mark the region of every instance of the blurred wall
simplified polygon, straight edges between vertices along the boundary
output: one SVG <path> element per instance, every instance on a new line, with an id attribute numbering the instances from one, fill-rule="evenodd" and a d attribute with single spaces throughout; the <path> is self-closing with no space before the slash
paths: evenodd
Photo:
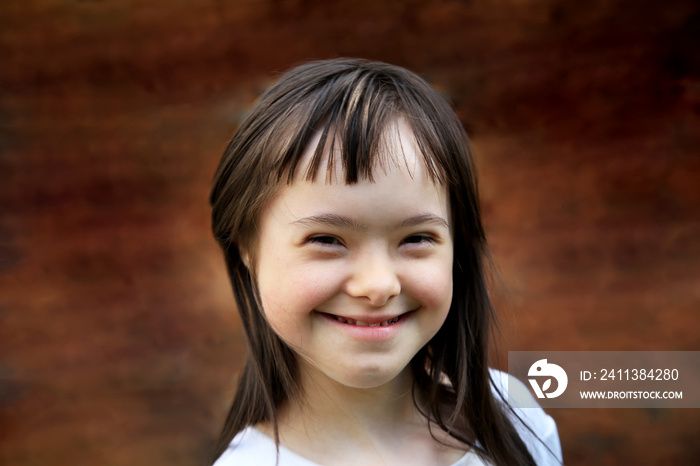
<path id="1" fill-rule="evenodd" d="M 485 218 L 494 256 L 507 292 L 498 299 L 503 312 L 503 338 L 497 354 L 504 360 L 507 350 L 700 350 L 700 131 L 700 6 L 692 0 L 590 0 L 356 1 L 274 0 L 265 1 L 5 0 L 0 5 L 0 408 L 0 463 L 11 465 L 204 465 L 227 410 L 244 346 L 220 254 L 209 232 L 208 188 L 219 157 L 247 105 L 282 70 L 307 59 L 349 55 L 389 61 L 422 73 L 448 95 L 472 138 L 479 164 Z M 567 464 L 693 464 L 700 455 L 700 415 L 697 410 L 559 410 L 549 412 L 558 422 Z"/>

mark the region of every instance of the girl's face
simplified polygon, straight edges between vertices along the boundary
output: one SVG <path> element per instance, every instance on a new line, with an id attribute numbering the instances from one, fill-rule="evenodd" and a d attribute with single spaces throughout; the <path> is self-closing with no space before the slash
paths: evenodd
<path id="1" fill-rule="evenodd" d="M 342 168 L 338 164 L 329 181 L 324 167 L 320 169 L 315 182 L 304 181 L 301 175 L 291 186 L 285 186 L 263 211 L 259 220 L 254 265 L 264 312 L 273 329 L 298 355 L 300 368 L 315 377 L 329 378 L 345 386 L 357 388 L 373 388 L 389 383 L 405 370 L 413 356 L 436 334 L 447 316 L 452 296 L 453 241 L 445 189 L 429 180 L 409 127 L 399 119 L 390 143 L 386 166 L 374 168 L 374 181 L 362 180 L 352 186 L 345 183 Z M 317 144 L 313 140 L 307 149 L 299 169 L 302 174 Z"/>

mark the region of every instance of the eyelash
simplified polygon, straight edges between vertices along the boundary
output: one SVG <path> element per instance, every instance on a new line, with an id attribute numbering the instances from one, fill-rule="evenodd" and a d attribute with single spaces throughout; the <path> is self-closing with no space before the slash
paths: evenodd
<path id="1" fill-rule="evenodd" d="M 323 246 L 332 246 L 343 245 L 342 241 L 336 237 L 329 235 L 319 235 L 310 237 L 306 242 L 313 244 L 317 244 Z M 427 234 L 414 234 L 403 239 L 401 243 L 406 244 L 417 245 L 425 242 L 432 245 L 436 243 L 436 240 L 434 236 Z"/>
<path id="2" fill-rule="evenodd" d="M 436 240 L 434 236 L 427 234 L 414 234 L 416 235 L 411 235 L 405 238 L 401 243 L 408 244 L 420 244 L 424 242 L 431 244 L 435 244 Z M 408 241 L 411 239 L 418 239 L 418 241 Z"/>
<path id="3" fill-rule="evenodd" d="M 329 235 L 319 235 L 310 237 L 307 241 L 308 243 L 317 244 L 325 246 L 329 246 L 342 245 L 342 242 L 337 238 L 333 236 Z"/>

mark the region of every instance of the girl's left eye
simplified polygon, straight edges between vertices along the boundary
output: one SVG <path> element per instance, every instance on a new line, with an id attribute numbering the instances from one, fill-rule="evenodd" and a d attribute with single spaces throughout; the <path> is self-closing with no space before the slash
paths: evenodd
<path id="1" fill-rule="evenodd" d="M 403 241 L 404 244 L 420 244 L 424 243 L 429 244 L 435 244 L 435 239 L 432 235 L 424 234 L 417 234 L 406 237 Z"/>

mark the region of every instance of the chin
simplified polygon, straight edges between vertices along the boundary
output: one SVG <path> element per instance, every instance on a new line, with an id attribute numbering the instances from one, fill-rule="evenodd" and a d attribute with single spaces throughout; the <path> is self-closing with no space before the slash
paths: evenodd
<path id="1" fill-rule="evenodd" d="M 402 377 L 406 372 L 406 366 L 398 369 L 374 366 L 370 367 L 355 368 L 346 370 L 336 376 L 331 378 L 341 385 L 351 388 L 358 389 L 373 389 L 390 384 L 402 385 L 407 381 L 412 382 L 412 377 Z"/>

